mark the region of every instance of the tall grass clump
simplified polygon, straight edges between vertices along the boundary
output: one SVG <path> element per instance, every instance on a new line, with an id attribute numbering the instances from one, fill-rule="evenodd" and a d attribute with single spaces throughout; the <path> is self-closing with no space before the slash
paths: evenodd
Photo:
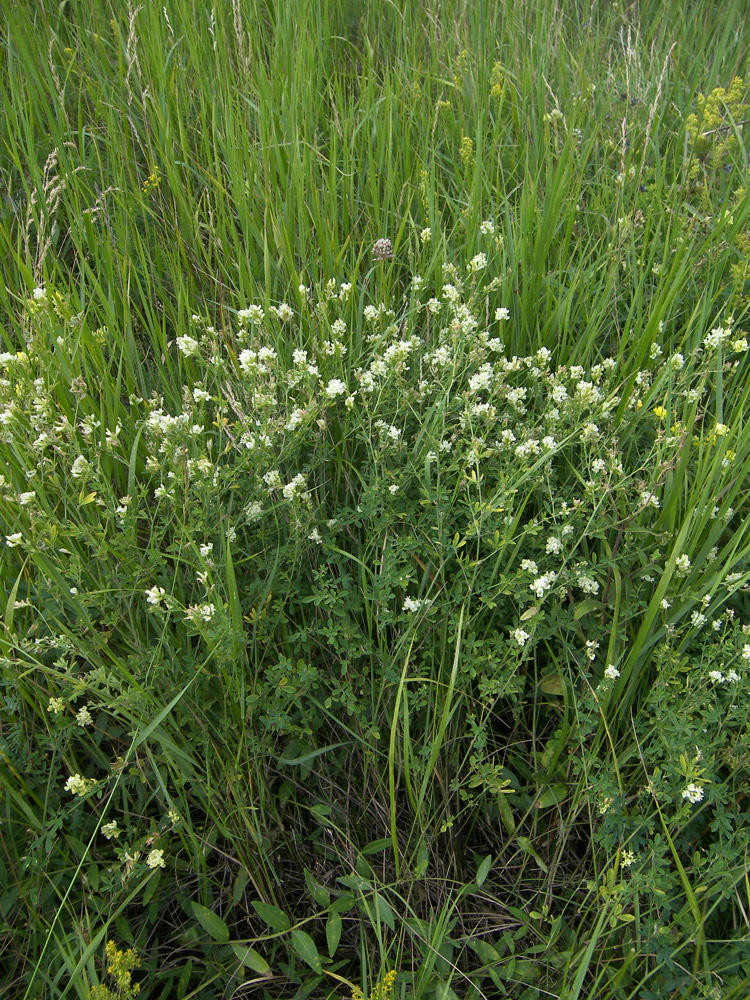
<path id="1" fill-rule="evenodd" d="M 24 4 L 3 0 L 0 120 L 2 349 L 0 353 L 0 686 L 0 983 L 9 997 L 410 1000 L 747 998 L 750 986 L 749 782 L 750 570 L 749 300 L 748 28 L 742 4 L 486 2 L 425 5 L 316 0 L 297 3 Z"/>

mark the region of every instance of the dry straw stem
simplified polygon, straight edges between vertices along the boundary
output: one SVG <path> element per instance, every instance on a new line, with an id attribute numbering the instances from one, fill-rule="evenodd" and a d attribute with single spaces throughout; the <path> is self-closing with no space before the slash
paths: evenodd
<path id="1" fill-rule="evenodd" d="M 743 119 L 743 120 L 718 127 L 701 133 L 701 137 L 705 137 L 720 132 L 727 131 L 744 125 L 750 123 L 750 119 Z"/>

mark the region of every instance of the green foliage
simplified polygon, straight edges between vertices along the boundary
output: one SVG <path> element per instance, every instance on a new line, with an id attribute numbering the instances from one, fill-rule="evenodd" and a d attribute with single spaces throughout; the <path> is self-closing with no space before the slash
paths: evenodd
<path id="1" fill-rule="evenodd" d="M 501 996 L 669 1000 L 748 996 L 748 584 L 750 580 L 747 290 L 750 208 L 743 138 L 748 27 L 741 4 L 637 5 L 468 4 L 311 3 L 122 5 L 6 4 L 0 68 L 0 298 L 4 314 L 0 360 L 0 656 L 2 825 L 0 943 L 9 960 L 2 986 L 25 998 L 264 996 L 420 1000 Z M 106 976 L 95 961 L 106 940 Z"/>

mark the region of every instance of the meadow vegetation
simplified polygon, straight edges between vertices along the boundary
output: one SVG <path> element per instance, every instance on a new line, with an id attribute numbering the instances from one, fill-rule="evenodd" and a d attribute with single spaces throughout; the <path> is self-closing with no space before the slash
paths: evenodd
<path id="1" fill-rule="evenodd" d="M 743 1 L 403 0 L 171 0 L 136 3 L 2 0 L 0 108 L 0 994 L 14 999 L 293 1000 L 746 1000 L 750 992 L 750 436 L 746 424 L 750 391 L 749 23 Z"/>

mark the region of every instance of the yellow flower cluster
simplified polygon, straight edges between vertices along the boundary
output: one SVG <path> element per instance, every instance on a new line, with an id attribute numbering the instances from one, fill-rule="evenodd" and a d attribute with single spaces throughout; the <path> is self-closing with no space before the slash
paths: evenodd
<path id="1" fill-rule="evenodd" d="M 720 437 L 724 437 L 729 431 L 728 426 L 722 423 L 717 423 L 709 432 L 706 438 L 707 443 L 712 446 L 716 444 Z"/>
<path id="2" fill-rule="evenodd" d="M 392 993 L 396 975 L 396 970 L 392 970 L 386 973 L 373 989 L 369 996 L 369 1000 L 392 1000 Z M 364 993 L 356 986 L 353 990 L 351 1000 L 365 1000 Z"/>
<path id="3" fill-rule="evenodd" d="M 470 58 L 468 50 L 464 49 L 459 53 L 456 65 L 456 71 L 454 75 L 454 81 L 456 86 L 460 86 L 466 74 Z"/>
<path id="4" fill-rule="evenodd" d="M 742 78 L 736 76 L 730 84 L 729 88 L 717 87 L 707 96 L 699 94 L 697 100 L 697 112 L 690 115 L 686 121 L 686 129 L 692 141 L 695 155 L 699 161 L 714 167 L 720 165 L 729 147 L 737 145 L 737 124 L 743 121 L 749 108 L 744 99 L 745 86 Z M 692 171 L 695 175 L 700 168 L 697 163 Z"/>
<path id="5" fill-rule="evenodd" d="M 159 185 L 161 180 L 161 175 L 159 167 L 155 166 L 153 170 L 144 183 L 142 189 L 144 193 L 148 193 Z"/>
<path id="6" fill-rule="evenodd" d="M 500 62 L 495 62 L 492 68 L 490 80 L 491 87 L 490 92 L 492 97 L 499 99 L 502 95 L 505 79 Z"/>
<path id="7" fill-rule="evenodd" d="M 474 161 L 474 152 L 472 139 L 468 136 L 463 135 L 459 151 L 462 162 L 466 168 L 470 167 Z"/>
<path id="8" fill-rule="evenodd" d="M 106 943 L 105 952 L 108 964 L 107 973 L 114 981 L 114 991 L 107 986 L 102 984 L 93 987 L 89 995 L 90 1000 L 133 1000 L 140 991 L 140 984 L 131 982 L 132 971 L 139 967 L 140 961 L 136 951 L 132 948 L 125 951 L 117 949 L 114 941 L 110 940 Z"/>

